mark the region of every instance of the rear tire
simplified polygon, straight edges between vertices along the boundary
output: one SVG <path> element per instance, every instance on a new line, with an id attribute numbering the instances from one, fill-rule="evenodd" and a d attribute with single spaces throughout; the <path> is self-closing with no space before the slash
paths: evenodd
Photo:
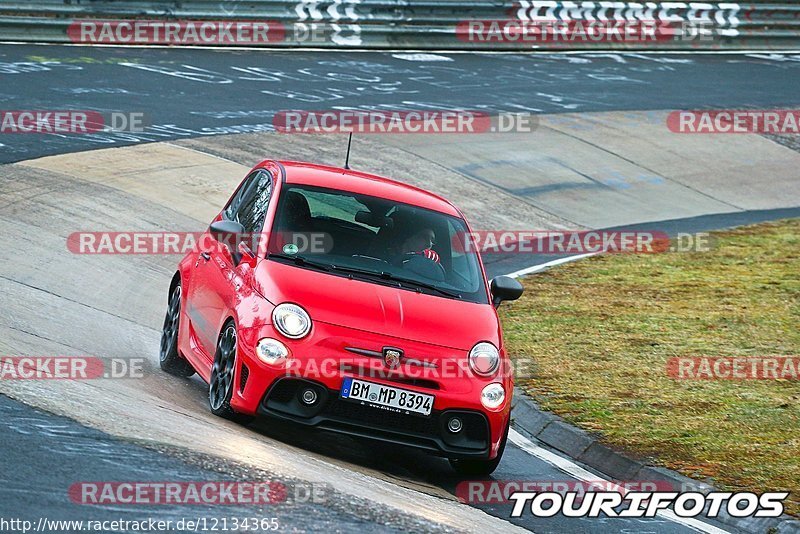
<path id="1" fill-rule="evenodd" d="M 160 346 L 160 356 L 159 361 L 161 369 L 170 374 L 181 377 L 189 377 L 195 374 L 195 370 L 191 366 L 188 361 L 181 357 L 178 351 L 178 335 L 180 319 L 181 293 L 181 286 L 179 282 L 171 292 L 167 310 L 162 330 L 162 334 Z"/>
<path id="2" fill-rule="evenodd" d="M 210 411 L 215 415 L 242 424 L 246 424 L 252 421 L 254 417 L 235 412 L 230 404 L 234 388 L 233 380 L 236 363 L 237 342 L 236 329 L 234 322 L 228 322 L 223 328 L 219 337 L 209 385 L 209 403 Z"/>
<path id="3" fill-rule="evenodd" d="M 489 460 L 479 459 L 449 459 L 451 466 L 459 475 L 470 476 L 487 476 L 493 473 L 499 465 L 503 455 L 507 442 L 510 425 L 510 418 L 500 445 L 497 456 L 493 459 Z"/>

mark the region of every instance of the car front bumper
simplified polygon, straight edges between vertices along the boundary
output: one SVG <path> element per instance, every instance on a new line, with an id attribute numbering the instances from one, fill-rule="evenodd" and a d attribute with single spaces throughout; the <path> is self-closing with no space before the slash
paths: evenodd
<path id="1" fill-rule="evenodd" d="M 432 453 L 454 458 L 487 458 L 490 451 L 490 433 L 489 422 L 484 414 L 476 411 L 455 409 L 433 410 L 429 416 L 411 415 L 387 411 L 358 402 L 340 398 L 338 390 L 328 389 L 323 383 L 299 378 L 284 377 L 275 381 L 264 396 L 258 410 L 259 414 L 284 419 L 330 431 L 422 449 Z M 310 406 L 302 401 L 302 394 L 307 388 L 315 391 L 317 400 Z M 459 432 L 451 432 L 447 427 L 448 421 L 454 417 L 460 418 L 463 426 Z"/>
<path id="2" fill-rule="evenodd" d="M 493 458 L 497 455 L 510 415 L 511 396 L 513 387 L 509 372 L 502 377 L 480 378 L 468 371 L 448 374 L 441 358 L 439 368 L 411 368 L 406 366 L 390 371 L 383 369 L 383 361 L 346 351 L 346 347 L 358 346 L 374 349 L 385 345 L 396 346 L 401 343 L 410 356 L 441 354 L 442 348 L 363 332 L 356 334 L 346 328 L 316 323 L 313 335 L 298 341 L 284 340 L 291 352 L 290 360 L 297 365 L 272 366 L 261 361 L 252 349 L 260 337 L 282 338 L 270 325 L 242 331 L 238 337 L 239 347 L 231 406 L 237 411 L 253 415 L 263 415 L 292 421 L 303 425 L 365 438 L 409 446 L 451 458 Z M 343 381 L 348 375 L 367 381 L 436 396 L 431 414 L 427 416 L 386 410 L 357 401 L 340 398 L 340 391 Z M 481 404 L 480 391 L 491 382 L 501 382 L 506 392 L 505 401 L 498 410 L 487 410 Z M 310 406 L 302 402 L 302 392 L 308 387 L 316 391 L 317 401 Z M 454 416 L 462 420 L 463 427 L 458 433 L 448 430 L 448 422 Z"/>

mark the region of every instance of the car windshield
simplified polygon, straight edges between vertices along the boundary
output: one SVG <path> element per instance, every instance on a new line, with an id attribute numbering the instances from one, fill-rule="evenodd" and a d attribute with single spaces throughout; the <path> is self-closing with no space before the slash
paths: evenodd
<path id="1" fill-rule="evenodd" d="M 415 206 L 345 191 L 301 185 L 286 185 L 282 192 L 268 247 L 270 259 L 306 268 L 448 298 L 484 303 L 488 300 L 477 256 L 473 247 L 465 246 L 468 229 L 462 219 Z"/>

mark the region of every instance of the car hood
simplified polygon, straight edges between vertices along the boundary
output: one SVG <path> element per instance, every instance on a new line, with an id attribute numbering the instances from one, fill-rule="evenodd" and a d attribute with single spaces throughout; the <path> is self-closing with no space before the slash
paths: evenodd
<path id="1" fill-rule="evenodd" d="M 293 302 L 305 308 L 313 320 L 358 330 L 461 350 L 470 350 L 478 341 L 488 341 L 499 345 L 499 326 L 496 312 L 490 304 L 480 304 L 399 289 L 375 283 L 330 274 L 273 261 L 260 261 L 255 277 L 261 293 L 272 303 Z"/>

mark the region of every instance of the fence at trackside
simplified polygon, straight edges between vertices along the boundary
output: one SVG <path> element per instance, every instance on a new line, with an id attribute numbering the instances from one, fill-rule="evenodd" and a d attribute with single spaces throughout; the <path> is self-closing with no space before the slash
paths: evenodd
<path id="1" fill-rule="evenodd" d="M 500 0 L 235 0 L 142 1 L 110 0 L 37 0 L 0 2 L 0 40 L 31 42 L 86 42 L 76 38 L 76 24 L 91 20 L 117 24 L 132 21 L 214 21 L 223 23 L 233 21 L 268 21 L 275 37 L 265 42 L 193 43 L 303 48 L 347 48 L 441 50 L 630 49 L 726 50 L 747 49 L 800 49 L 800 4 L 795 2 L 774 3 L 770 2 L 648 2 L 521 0 L 515 2 Z M 577 24 L 599 21 L 629 23 L 656 21 L 677 28 L 674 36 L 655 40 L 641 39 L 593 41 L 576 39 L 531 37 L 524 28 L 544 21 Z M 701 31 L 686 30 L 697 26 Z"/>

